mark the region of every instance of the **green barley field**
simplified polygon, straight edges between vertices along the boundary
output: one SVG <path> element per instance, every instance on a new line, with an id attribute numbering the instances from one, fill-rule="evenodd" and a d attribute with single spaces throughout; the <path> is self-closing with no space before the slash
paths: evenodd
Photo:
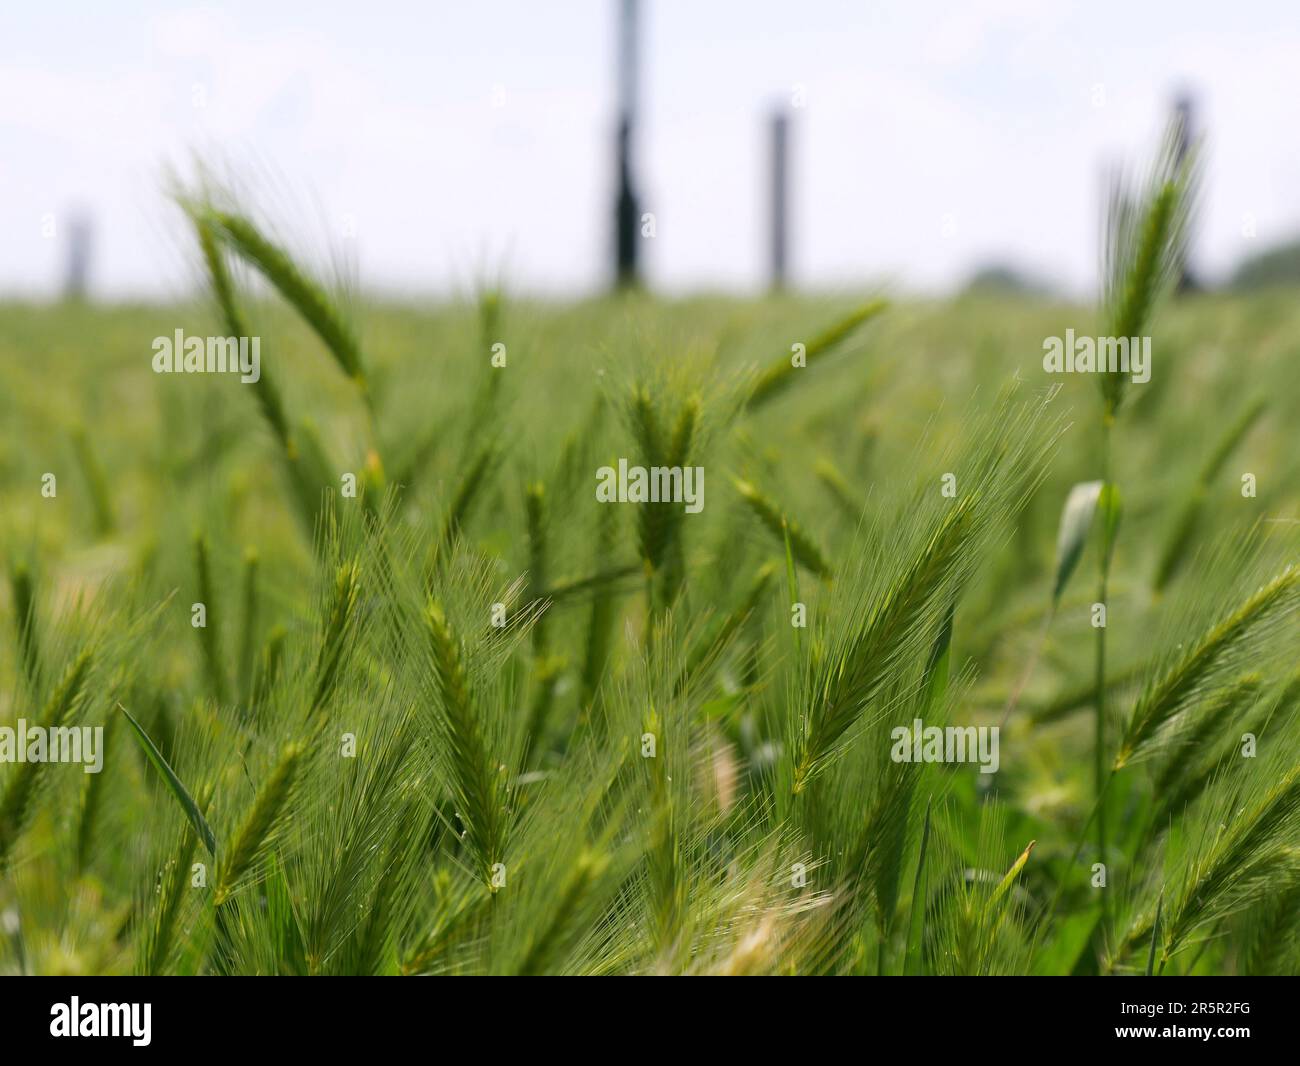
<path id="1" fill-rule="evenodd" d="M 195 269 L 194 298 L 166 305 L 7 304 L 0 311 L 0 881 L 0 972 L 12 974 L 1267 974 L 1300 972 L 1300 675 L 1297 671 L 1300 311 L 1294 295 L 1170 295 L 1186 183 L 1173 174 L 1141 190 L 1113 223 L 1107 291 L 1097 307 L 992 294 L 925 302 L 884 292 L 668 300 L 635 291 L 585 303 L 545 304 L 486 287 L 458 301 L 391 303 L 334 287 L 325 268 L 246 204 L 187 198 L 177 235 Z M 1150 377 L 1044 370 L 1044 342 L 1066 334 L 1151 337 Z M 259 337 L 260 375 L 154 372 L 155 338 Z M 693 472 L 687 504 L 599 497 L 621 464 Z M 43 758 L 32 731 L 49 744 L 84 742 L 81 763 Z"/>

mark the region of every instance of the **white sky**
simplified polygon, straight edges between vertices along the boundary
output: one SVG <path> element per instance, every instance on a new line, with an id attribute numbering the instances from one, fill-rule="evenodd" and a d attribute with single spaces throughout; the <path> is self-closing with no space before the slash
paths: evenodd
<path id="1" fill-rule="evenodd" d="M 1216 276 L 1242 256 L 1300 231 L 1300 130 L 1296 129 L 1300 18 L 1294 0 L 1167 3 L 1047 0 L 836 2 L 832 0 L 643 0 L 641 191 L 644 209 L 657 214 L 657 236 L 646 244 L 648 280 L 664 290 L 759 288 L 765 276 L 765 115 L 802 85 L 807 105 L 793 113 L 793 274 L 799 285 L 836 288 L 884 278 L 922 292 L 949 288 L 989 258 L 1019 261 L 1082 294 L 1095 283 L 1100 179 L 1104 166 L 1150 153 L 1177 88 L 1194 86 L 1210 140 L 1196 263 Z M 198 7 L 127 0 L 10 4 L 0 14 L 0 293 L 54 293 L 63 267 L 62 225 L 73 208 L 88 208 L 97 222 L 93 286 L 99 296 L 178 293 L 186 284 L 182 242 L 164 215 L 164 168 L 203 153 L 251 176 L 337 246 L 353 238 L 365 285 L 412 291 L 461 290 L 488 271 L 529 292 L 585 293 L 606 282 L 613 181 L 609 145 L 615 112 L 615 0 L 229 3 Z"/>

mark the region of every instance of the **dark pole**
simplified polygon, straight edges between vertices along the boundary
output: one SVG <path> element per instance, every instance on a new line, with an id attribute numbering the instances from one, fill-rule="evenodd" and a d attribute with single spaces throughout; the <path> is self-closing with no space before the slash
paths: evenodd
<path id="1" fill-rule="evenodd" d="M 787 278 L 788 226 L 788 116 L 780 109 L 771 116 L 771 177 L 770 202 L 771 214 L 770 249 L 771 287 L 777 290 L 784 288 Z"/>
<path id="2" fill-rule="evenodd" d="M 636 112 L 638 5 L 637 0 L 622 0 L 619 29 L 619 111 L 616 144 L 618 187 L 615 211 L 616 245 L 615 277 L 619 288 L 638 284 L 638 230 L 640 211 L 632 176 L 632 145 Z"/>
<path id="3" fill-rule="evenodd" d="M 1189 89 L 1177 95 L 1174 103 L 1175 133 L 1175 159 L 1180 170 L 1187 159 L 1192 147 L 1195 117 L 1195 100 Z M 1179 293 L 1196 292 L 1199 287 L 1185 260 L 1179 264 L 1179 274 L 1175 290 Z"/>
<path id="4" fill-rule="evenodd" d="M 77 301 L 84 299 L 87 292 L 92 240 L 92 225 L 89 215 L 82 213 L 75 213 L 69 218 L 66 270 L 63 295 L 65 299 Z"/>

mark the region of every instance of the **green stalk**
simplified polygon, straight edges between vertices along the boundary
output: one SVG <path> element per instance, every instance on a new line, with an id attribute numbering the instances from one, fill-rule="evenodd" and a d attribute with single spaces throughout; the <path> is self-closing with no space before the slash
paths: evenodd
<path id="1" fill-rule="evenodd" d="M 261 655 L 261 659 L 253 687 L 252 706 L 259 706 L 267 699 L 277 680 L 284 652 L 284 647 L 287 637 L 287 630 L 281 625 L 276 625 L 270 631 Z"/>
<path id="2" fill-rule="evenodd" d="M 87 868 L 91 854 L 92 841 L 96 834 L 100 813 L 103 807 L 104 785 L 104 773 L 88 774 L 82 793 L 82 801 L 77 830 L 75 858 L 78 872 L 83 872 Z M 110 715 L 104 727 L 102 748 L 105 759 L 112 748 L 117 718 Z"/>
<path id="3" fill-rule="evenodd" d="M 259 557 L 256 548 L 250 547 L 245 550 L 242 598 L 242 611 L 237 668 L 238 695 L 243 713 L 247 713 L 247 707 L 252 695 L 254 655 L 254 642 L 258 615 L 257 576 Z"/>
<path id="4" fill-rule="evenodd" d="M 530 759 L 538 759 L 542 754 L 560 671 L 559 659 L 550 655 L 547 627 L 549 606 L 536 619 L 532 630 L 534 690 L 528 721 L 528 731 Z M 544 601 L 548 580 L 547 507 L 544 485 L 539 482 L 527 486 L 525 494 L 529 564 L 527 597 L 534 603 Z"/>
<path id="5" fill-rule="evenodd" d="M 207 538 L 201 533 L 196 533 L 193 544 L 197 577 L 198 599 L 205 607 L 205 626 L 196 629 L 211 697 L 218 703 L 226 703 L 226 689 L 223 664 L 219 647 L 217 629 L 219 614 L 215 600 L 215 587 L 212 577 Z"/>
<path id="6" fill-rule="evenodd" d="M 1106 732 L 1105 727 L 1106 705 L 1106 631 L 1110 620 L 1108 609 L 1105 624 L 1097 628 L 1094 677 L 1095 699 L 1094 746 L 1094 799 L 1097 806 L 1096 830 L 1099 862 L 1106 863 L 1106 819 L 1103 799 L 1106 781 Z M 1110 538 L 1112 529 L 1104 514 L 1101 524 L 1102 548 L 1099 569 L 1098 602 L 1105 606 L 1107 601 L 1111 551 Z M 1113 411 L 1108 407 L 1103 413 L 1102 426 L 1102 472 L 1103 492 L 1110 482 L 1110 462 L 1111 432 L 1114 421 Z M 1106 925 L 1108 913 L 1106 894 L 1103 889 L 1101 901 L 1102 925 Z"/>
<path id="7" fill-rule="evenodd" d="M 582 702 L 584 715 L 589 715 L 598 697 L 600 684 L 609 656 L 611 641 L 611 633 L 617 612 L 617 601 L 607 587 L 597 586 L 591 606 L 587 632 L 582 680 Z M 596 534 L 597 548 L 596 566 L 601 569 L 606 566 L 613 552 L 617 533 L 615 508 L 605 507 L 599 511 Z"/>
<path id="8" fill-rule="evenodd" d="M 921 971 L 924 939 L 925 903 L 925 880 L 926 860 L 930 834 L 933 799 L 932 795 L 927 803 L 909 912 L 908 927 L 903 973 L 907 976 L 918 976 Z"/>
<path id="9" fill-rule="evenodd" d="M 98 537 L 106 537 L 114 531 L 115 521 L 108 484 L 102 467 L 96 457 L 83 427 L 79 426 L 72 431 L 72 440 L 75 454 L 88 488 L 94 516 L 94 529 Z"/>

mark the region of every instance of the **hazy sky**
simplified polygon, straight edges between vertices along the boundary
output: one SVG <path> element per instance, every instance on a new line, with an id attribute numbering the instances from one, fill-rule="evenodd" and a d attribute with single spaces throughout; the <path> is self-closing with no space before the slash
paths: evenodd
<path id="1" fill-rule="evenodd" d="M 1296 126 L 1300 20 L 1294 0 L 1176 3 L 1019 0 L 852 2 L 825 0 L 643 0 L 641 195 L 658 224 L 645 258 L 650 283 L 665 289 L 754 289 L 765 278 L 765 115 L 799 94 L 805 104 L 793 112 L 793 273 L 798 284 L 838 288 L 884 277 L 913 290 L 945 289 L 986 259 L 1014 259 L 1084 293 L 1096 279 L 1100 178 L 1106 166 L 1149 153 L 1179 86 L 1195 88 L 1208 138 L 1204 213 L 1198 227 L 1197 260 L 1203 270 L 1223 274 L 1242 256 L 1300 231 L 1300 143 Z M 202 154 L 247 177 L 297 234 L 355 249 L 367 285 L 417 291 L 464 288 L 489 271 L 528 291 L 585 293 L 606 282 L 612 196 L 610 146 L 615 107 L 615 0 L 239 3 L 8 2 L 0 19 L 0 292 L 55 292 L 69 210 L 87 209 L 97 222 L 93 286 L 98 295 L 178 292 L 187 282 L 184 243 L 165 214 L 164 169 Z"/>

